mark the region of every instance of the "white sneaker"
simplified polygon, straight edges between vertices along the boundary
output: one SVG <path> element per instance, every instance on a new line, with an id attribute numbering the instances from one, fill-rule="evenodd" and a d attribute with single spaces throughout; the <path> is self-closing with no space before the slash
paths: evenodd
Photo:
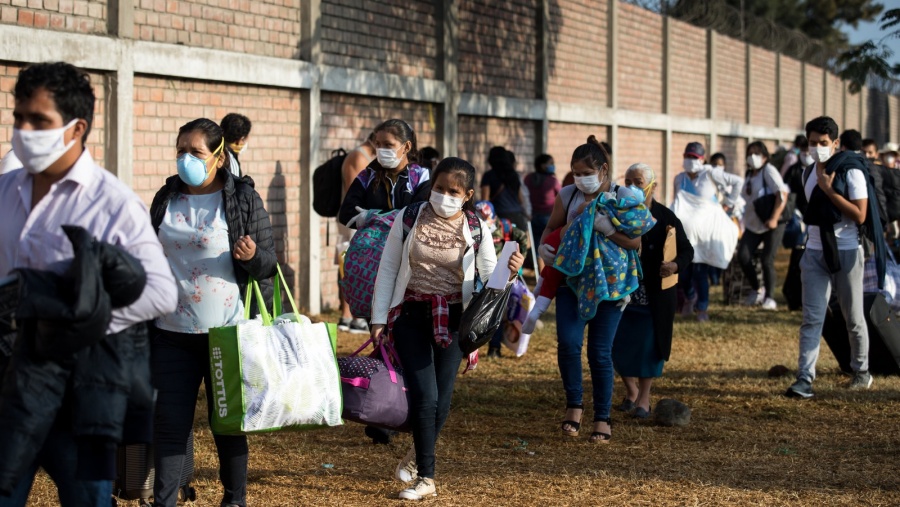
<path id="1" fill-rule="evenodd" d="M 761 307 L 764 310 L 771 310 L 773 311 L 777 309 L 777 304 L 775 300 L 771 298 L 766 298 Z"/>
<path id="2" fill-rule="evenodd" d="M 763 294 L 760 290 L 756 292 L 752 292 L 747 296 L 743 302 L 744 306 L 757 306 L 763 302 Z"/>
<path id="3" fill-rule="evenodd" d="M 538 296 L 536 299 L 535 304 L 522 326 L 522 334 L 531 334 L 533 333 L 538 322 L 543 313 L 548 309 L 552 300 L 543 296 Z"/>
<path id="4" fill-rule="evenodd" d="M 419 477 L 411 487 L 403 490 L 399 493 L 399 498 L 409 500 L 421 500 L 427 497 L 437 497 L 434 479 Z"/>
<path id="5" fill-rule="evenodd" d="M 417 471 L 415 447 L 412 445 L 410 449 L 407 453 L 404 458 L 400 460 L 395 471 L 395 477 L 400 481 L 406 483 L 413 481 L 417 478 Z"/>

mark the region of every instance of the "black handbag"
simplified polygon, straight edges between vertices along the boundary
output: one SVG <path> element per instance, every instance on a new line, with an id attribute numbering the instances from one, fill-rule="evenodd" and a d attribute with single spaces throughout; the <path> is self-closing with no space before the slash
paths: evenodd
<path id="1" fill-rule="evenodd" d="M 772 194 L 767 194 L 752 201 L 753 208 L 758 218 L 764 223 L 769 220 L 776 206 L 779 193 L 774 193 Z M 778 220 L 781 223 L 785 223 L 790 219 L 790 215 L 786 214 L 787 210 L 787 205 Z M 763 169 L 762 179 L 764 191 L 767 190 L 766 177 Z M 749 186 L 749 180 L 747 184 Z"/>
<path id="2" fill-rule="evenodd" d="M 470 354 L 482 346 L 488 343 L 503 323 L 511 290 L 513 284 L 508 284 L 504 290 L 485 288 L 475 295 L 462 315 L 459 330 L 460 347 L 465 354 Z"/>

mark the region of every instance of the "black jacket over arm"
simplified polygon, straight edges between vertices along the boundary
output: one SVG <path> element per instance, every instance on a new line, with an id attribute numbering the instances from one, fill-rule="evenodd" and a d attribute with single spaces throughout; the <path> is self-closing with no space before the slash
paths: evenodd
<path id="1" fill-rule="evenodd" d="M 248 261 L 240 261 L 232 257 L 236 279 L 242 296 L 251 276 L 258 281 L 267 306 L 271 305 L 272 296 L 274 291 L 271 279 L 276 273 L 277 259 L 270 221 L 261 198 L 254 188 L 253 180 L 248 176 L 237 178 L 228 171 L 219 170 L 218 177 L 224 180 L 223 196 L 225 203 L 225 216 L 227 224 L 230 248 L 232 252 L 237 241 L 244 235 L 249 235 L 256 244 L 256 252 L 253 258 Z M 157 193 L 153 200 L 150 210 L 152 224 L 157 234 L 171 199 L 182 191 L 182 183 L 177 175 L 168 178 L 165 184 Z M 251 298 L 251 315 L 255 315 L 258 311 L 255 304 L 255 298 Z"/>
<path id="2" fill-rule="evenodd" d="M 659 273 L 663 258 L 663 251 L 668 226 L 675 227 L 677 253 L 674 261 L 678 266 L 678 274 L 686 269 L 693 259 L 694 251 L 686 235 L 681 222 L 671 210 L 654 200 L 651 206 L 651 213 L 658 223 L 641 237 L 642 248 L 640 256 L 645 288 L 650 304 L 650 310 L 652 314 L 655 338 L 659 354 L 663 359 L 668 360 L 670 355 L 673 331 L 673 325 L 677 302 L 677 292 L 675 286 L 665 290 L 661 289 L 662 280 Z"/>

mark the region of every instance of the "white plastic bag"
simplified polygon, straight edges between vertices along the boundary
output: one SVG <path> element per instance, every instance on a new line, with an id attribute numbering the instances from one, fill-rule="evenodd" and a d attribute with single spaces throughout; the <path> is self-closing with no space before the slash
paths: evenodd
<path id="1" fill-rule="evenodd" d="M 738 242 L 739 230 L 737 226 L 725 212 L 719 204 L 686 191 L 679 191 L 672 205 L 672 210 L 681 221 L 687 237 L 694 249 L 694 255 L 693 262 L 705 264 L 722 269 L 727 268 L 734 254 Z"/>

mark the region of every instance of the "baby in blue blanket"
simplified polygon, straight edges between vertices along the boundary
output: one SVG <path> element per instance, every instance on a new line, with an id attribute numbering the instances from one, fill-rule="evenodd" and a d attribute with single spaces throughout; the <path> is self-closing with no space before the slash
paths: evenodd
<path id="1" fill-rule="evenodd" d="M 616 186 L 615 192 L 601 193 L 596 199 L 584 205 L 572 222 L 552 232 L 544 242 L 556 249 L 557 255 L 553 265 L 547 265 L 541 272 L 541 282 L 535 291 L 538 295 L 534 307 L 523 326 L 522 333 L 531 333 L 540 317 L 548 308 L 562 282 L 566 280 L 578 297 L 579 315 L 584 320 L 592 319 L 600 302 L 606 300 L 621 300 L 638 288 L 638 281 L 642 275 L 638 252 L 622 248 L 606 237 L 617 231 L 634 238 L 641 236 L 656 224 L 655 220 L 644 203 L 643 191 L 635 187 Z"/>

